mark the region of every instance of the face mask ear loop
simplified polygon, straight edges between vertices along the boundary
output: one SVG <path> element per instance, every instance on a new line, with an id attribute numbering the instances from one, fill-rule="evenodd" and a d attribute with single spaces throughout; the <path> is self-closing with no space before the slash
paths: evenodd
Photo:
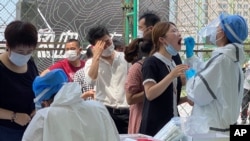
<path id="1" fill-rule="evenodd" d="M 225 34 L 223 34 L 223 35 L 220 39 L 216 39 L 216 42 L 224 38 L 225 36 Z M 223 32 L 221 31 L 217 33 Z"/>
<path id="2" fill-rule="evenodd" d="M 223 39 L 224 35 L 225 37 L 225 34 L 220 38 L 215 40 L 215 43 L 220 40 Z M 224 32 L 220 30 L 218 33 L 216 30 L 216 37 L 217 35 L 218 34 L 221 32 Z"/>

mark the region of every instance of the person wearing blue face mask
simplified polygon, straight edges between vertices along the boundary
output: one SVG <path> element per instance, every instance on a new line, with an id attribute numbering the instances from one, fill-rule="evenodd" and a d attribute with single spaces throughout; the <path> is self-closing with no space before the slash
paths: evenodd
<path id="1" fill-rule="evenodd" d="M 155 25 L 162 20 L 160 18 L 156 11 L 147 11 L 143 13 L 142 14 L 139 18 L 138 25 L 138 36 L 136 37 L 140 38 L 143 37 L 144 33 L 149 32 L 147 31 L 152 31 L 152 30 L 154 26 Z M 182 64 L 182 61 L 179 53 L 175 54 L 177 55 L 172 56 L 172 60 L 174 61 L 176 65 Z M 186 81 L 185 79 L 181 79 L 179 77 L 177 81 L 179 81 L 177 87 L 178 93 L 180 93 L 182 88 L 182 85 L 185 85 Z"/>
<path id="2" fill-rule="evenodd" d="M 178 93 L 177 87 L 178 83 L 177 79 L 181 76 L 184 76 L 184 72 L 188 69 L 188 66 L 184 64 L 176 65 L 174 61 L 172 60 L 172 56 L 176 55 L 181 48 L 181 44 L 182 38 L 175 24 L 171 22 L 158 22 L 154 27 L 152 31 L 152 35 L 153 47 L 151 53 L 151 55 L 147 58 L 145 60 L 142 67 L 142 71 L 144 92 L 145 97 L 144 102 L 142 113 L 142 118 L 140 127 L 139 132 L 145 134 L 153 136 L 172 118 L 179 115 L 178 112 L 177 105 L 188 101 L 187 97 L 180 97 L 180 93 Z"/>
<path id="3" fill-rule="evenodd" d="M 188 96 L 194 103 L 194 105 L 190 119 L 190 128 L 192 133 L 198 133 L 202 130 L 195 125 L 203 125 L 203 127 L 207 126 L 207 131 L 216 131 L 228 134 L 230 125 L 236 124 L 239 117 L 243 93 L 243 87 L 244 77 L 241 66 L 245 60 L 243 41 L 248 37 L 248 28 L 246 20 L 240 15 L 221 14 L 220 16 L 205 27 L 200 30 L 198 34 L 203 37 L 209 37 L 210 41 L 217 47 L 213 50 L 211 58 L 207 61 L 203 62 L 193 54 L 194 43 L 194 39 L 191 37 L 185 39 L 187 54 L 187 62 L 197 73 L 192 76 L 187 82 L 186 88 Z M 192 118 L 196 120 L 192 124 Z M 202 119 L 204 120 L 198 120 L 198 118 Z"/>
<path id="4" fill-rule="evenodd" d="M 0 141 L 21 141 L 21 139 L 25 130 L 35 111 L 35 106 L 33 101 L 34 95 L 32 88 L 32 83 L 35 77 L 39 75 L 38 70 L 34 62 L 31 57 L 37 45 L 38 35 L 36 27 L 32 24 L 28 22 L 18 21 L 12 21 L 6 28 L 4 34 L 6 41 L 6 45 L 7 51 L 0 55 Z"/>

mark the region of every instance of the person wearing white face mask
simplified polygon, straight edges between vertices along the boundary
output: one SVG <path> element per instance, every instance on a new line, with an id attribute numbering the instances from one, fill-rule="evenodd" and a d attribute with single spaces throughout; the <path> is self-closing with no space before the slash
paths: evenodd
<path id="1" fill-rule="evenodd" d="M 138 36 L 136 37 L 141 38 L 142 38 L 145 32 L 146 33 L 148 31 L 153 29 L 153 27 L 156 23 L 160 22 L 160 19 L 155 13 L 151 12 L 147 12 L 143 13 L 139 18 L 138 27 Z"/>
<path id="2" fill-rule="evenodd" d="M 188 101 L 187 97 L 183 97 L 181 98 L 177 88 L 179 81 L 176 80 L 181 77 L 179 76 L 184 76 L 184 72 L 188 69 L 188 66 L 184 64 L 176 65 L 172 58 L 172 56 L 176 55 L 181 48 L 181 43 L 182 37 L 178 30 L 174 24 L 170 22 L 158 22 L 154 27 L 152 31 L 153 48 L 151 52 L 151 56 L 145 59 L 142 68 L 143 83 L 145 95 L 143 109 L 142 114 L 142 118 L 139 133 L 145 134 L 153 136 L 172 118 L 179 115 L 178 112 L 177 105 Z"/>
<path id="3" fill-rule="evenodd" d="M 126 98 L 125 91 L 124 87 L 129 65 L 126 61 L 124 57 L 124 52 L 118 52 L 114 50 L 114 46 L 109 33 L 105 26 L 95 26 L 88 31 L 87 38 L 90 44 L 94 46 L 92 52 L 93 50 L 93 57 L 88 60 L 87 61 L 84 69 L 86 80 L 89 84 L 93 84 L 96 85 L 96 95 L 95 99 L 101 102 L 105 105 L 114 121 L 118 130 L 120 134 L 126 134 L 128 129 L 129 110 L 129 106 L 127 103 Z"/>
<path id="4" fill-rule="evenodd" d="M 65 55 L 64 53 L 65 59 L 59 61 L 52 65 L 41 73 L 40 75 L 42 76 L 49 72 L 50 71 L 54 69 L 63 69 L 67 75 L 68 76 L 68 80 L 69 82 L 73 82 L 73 79 L 75 72 L 84 67 L 85 63 L 85 61 L 80 59 L 80 54 L 82 50 L 82 49 L 80 46 L 80 42 L 76 39 L 70 39 L 66 42 L 65 47 Z"/>
<path id="5" fill-rule="evenodd" d="M 37 45 L 38 35 L 36 27 L 32 24 L 28 22 L 18 21 L 12 21 L 6 28 L 4 34 L 6 41 L 6 45 L 7 51 L 0 55 L 0 141 L 21 141 L 24 132 L 28 124 L 35 112 L 35 106 L 33 101 L 34 95 L 32 88 L 32 83 L 35 77 L 39 75 L 38 70 L 32 58 L 31 57 Z"/>
<path id="6" fill-rule="evenodd" d="M 212 132 L 220 132 L 229 135 L 229 131 L 230 125 L 236 124 L 239 117 L 243 93 L 243 89 L 244 77 L 241 66 L 245 60 L 243 43 L 248 35 L 248 26 L 246 21 L 243 17 L 239 15 L 221 14 L 218 18 L 199 31 L 198 35 L 205 37 L 210 36 L 210 41 L 217 47 L 213 50 L 211 58 L 207 61 L 203 62 L 193 54 L 194 40 L 192 37 L 186 38 L 185 41 L 187 53 L 187 62 L 197 73 L 192 76 L 187 82 L 186 88 L 188 96 L 194 103 L 194 105 L 190 119 L 190 133 L 199 133 L 201 130 L 197 126 L 203 125 L 203 130 L 205 126 L 207 129 L 202 131 Z M 195 123 L 191 122 L 193 118 Z M 204 120 L 197 120 L 202 119 Z"/>

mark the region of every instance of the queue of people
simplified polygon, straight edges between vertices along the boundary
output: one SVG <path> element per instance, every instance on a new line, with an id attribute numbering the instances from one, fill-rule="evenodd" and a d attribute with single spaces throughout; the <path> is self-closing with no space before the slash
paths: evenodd
<path id="1" fill-rule="evenodd" d="M 248 37 L 248 27 L 243 17 L 239 15 L 222 14 L 215 20 L 200 31 L 198 35 L 202 37 L 210 37 L 210 41 L 217 47 L 212 53 L 212 57 L 207 62 L 202 62 L 194 53 L 195 40 L 191 37 L 184 39 L 186 50 L 186 59 L 183 64 L 179 54 L 183 39 L 176 25 L 171 22 L 162 22 L 156 14 L 148 12 L 140 16 L 138 37 L 127 46 L 116 40 L 112 40 L 108 30 L 105 26 L 95 25 L 88 32 L 86 38 L 91 45 L 88 49 L 88 55 L 86 60 L 80 60 L 81 45 L 77 39 L 69 39 L 65 45 L 65 59 L 57 62 L 39 74 L 35 63 L 32 58 L 32 54 L 35 50 L 37 45 L 37 31 L 34 25 L 28 22 L 18 21 L 13 21 L 6 27 L 5 34 L 7 51 L 0 55 L 0 140 L 9 141 L 17 141 L 78 140 L 119 140 L 119 134 L 135 134 L 140 133 L 153 136 L 174 117 L 180 116 L 177 106 L 187 101 L 193 107 L 190 118 L 205 118 L 207 122 L 201 123 L 207 126 L 209 132 L 227 132 L 230 125 L 235 125 L 240 114 L 240 109 L 248 103 L 246 97 L 242 104 L 244 88 L 244 77 L 241 66 L 245 59 L 243 42 Z M 181 97 L 182 86 L 186 87 L 187 96 Z M 197 132 L 198 127 L 191 125 L 198 125 L 190 123 L 192 132 Z M 246 119 L 246 111 L 243 111 L 241 118 Z M 41 105 L 42 109 L 36 110 L 35 105 Z"/>

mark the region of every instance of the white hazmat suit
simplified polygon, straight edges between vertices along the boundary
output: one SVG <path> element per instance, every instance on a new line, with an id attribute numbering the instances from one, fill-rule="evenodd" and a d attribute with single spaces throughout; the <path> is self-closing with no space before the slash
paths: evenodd
<path id="1" fill-rule="evenodd" d="M 203 126 L 208 126 L 211 130 L 224 132 L 229 131 L 229 127 L 237 122 L 240 112 L 240 108 L 242 100 L 243 94 L 243 86 L 244 78 L 241 66 L 245 59 L 244 53 L 244 49 L 242 44 L 235 43 L 233 44 L 227 44 L 226 46 L 217 48 L 212 52 L 212 57 L 206 63 L 201 63 L 199 59 L 194 56 L 188 59 L 188 64 L 192 64 L 197 73 L 196 75 L 188 80 L 186 87 L 188 98 L 192 100 L 196 104 L 194 104 L 191 117 L 192 119 L 190 125 L 197 126 L 193 129 L 198 129 Z"/>
<path id="2" fill-rule="evenodd" d="M 81 89 L 79 84 L 75 82 L 71 82 L 63 85 L 63 86 L 56 95 L 53 102 L 49 107 L 38 110 L 25 132 L 22 141 L 103 141 L 119 141 L 119 135 L 114 123 L 107 110 L 105 106 L 98 102 L 93 100 L 85 101 L 80 98 L 81 93 Z"/>

